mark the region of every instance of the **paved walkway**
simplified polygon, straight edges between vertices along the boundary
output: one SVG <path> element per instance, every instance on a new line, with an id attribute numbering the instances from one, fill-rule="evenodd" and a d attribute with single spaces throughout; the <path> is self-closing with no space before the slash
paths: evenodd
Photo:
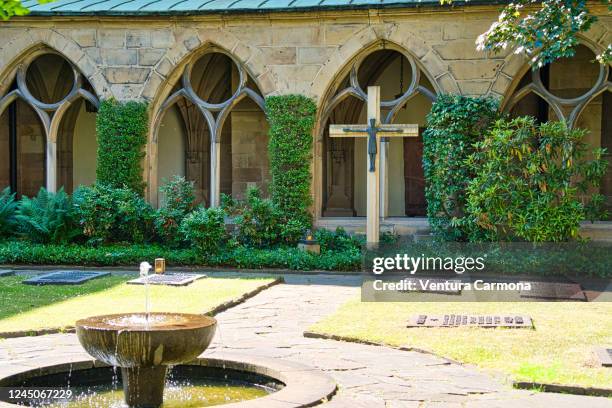
<path id="1" fill-rule="evenodd" d="M 612 407 L 612 399 L 515 390 L 473 368 L 453 364 L 431 355 L 388 348 L 325 340 L 304 338 L 301 333 L 311 325 L 332 312 L 339 306 L 359 293 L 355 277 L 310 276 L 286 276 L 286 284 L 274 286 L 242 304 L 218 315 L 219 327 L 215 342 L 205 354 L 213 356 L 216 352 L 225 351 L 285 359 L 320 368 L 335 378 L 341 388 L 331 401 L 322 406 L 326 408 L 426 408 L 430 407 L 507 408 L 537 407 L 542 408 L 584 408 Z M 46 364 L 55 361 L 60 362 L 68 355 L 72 356 L 84 354 L 73 334 L 58 334 L 29 338 L 9 339 L 0 342 L 0 375 L 4 364 L 35 366 L 44 358 Z"/>

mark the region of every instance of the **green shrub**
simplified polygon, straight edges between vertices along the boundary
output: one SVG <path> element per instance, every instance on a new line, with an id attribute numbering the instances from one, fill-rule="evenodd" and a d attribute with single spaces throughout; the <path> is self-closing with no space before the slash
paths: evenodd
<path id="1" fill-rule="evenodd" d="M 80 233 L 78 226 L 77 219 L 70 196 L 64 192 L 63 188 L 56 193 L 52 193 L 41 187 L 37 196 L 31 199 L 24 196 L 19 203 L 16 215 L 16 219 L 19 225 L 19 231 L 31 241 L 37 243 L 67 243 L 77 237 Z"/>
<path id="2" fill-rule="evenodd" d="M 0 194 L 0 237 L 11 235 L 15 232 L 15 230 L 17 223 L 15 216 L 17 207 L 17 202 L 15 199 L 15 194 L 10 192 L 10 188 L 6 187 Z"/>
<path id="3" fill-rule="evenodd" d="M 144 149 L 147 142 L 148 126 L 148 107 L 146 103 L 132 101 L 123 103 L 112 99 L 101 102 L 96 121 L 96 128 L 98 144 L 97 177 L 97 182 L 118 188 L 127 187 L 132 189 L 142 195 L 144 188 L 142 162 L 145 156 Z"/>
<path id="4" fill-rule="evenodd" d="M 93 186 L 81 187 L 74 194 L 75 205 L 83 231 L 91 244 L 98 244 L 114 242 L 141 243 L 153 239 L 153 229 L 154 211 L 148 203 L 134 191 L 126 187 L 116 188 L 101 184 L 97 184 Z"/>
<path id="5" fill-rule="evenodd" d="M 477 175 L 470 183 L 468 189 L 468 208 L 472 222 L 476 223 L 482 230 L 474 233 L 471 240 L 523 240 L 535 242 L 559 242 L 577 238 L 581 220 L 598 213 L 596 207 L 604 201 L 599 194 L 591 195 L 595 199 L 587 200 L 589 191 L 598 186 L 608 164 L 601 158 L 604 150 L 598 149 L 593 152 L 594 160 L 586 160 L 587 149 L 583 139 L 586 131 L 575 129 L 569 130 L 563 122 L 549 122 L 538 125 L 533 117 L 524 117 L 511 120 L 499 120 L 483 141 L 477 144 L 477 150 L 467 162 L 477 171 Z"/>
<path id="6" fill-rule="evenodd" d="M 301 225 L 301 229 L 311 228 L 311 216 L 309 211 L 312 201 L 310 192 L 311 176 L 310 166 L 312 151 L 312 132 L 315 122 L 316 104 L 310 99 L 301 95 L 270 96 L 266 100 L 266 113 L 270 127 L 269 134 L 269 148 L 270 168 L 272 179 L 270 186 L 272 200 L 276 206 L 285 216 L 289 220 Z"/>
<path id="7" fill-rule="evenodd" d="M 222 207 L 229 216 L 233 217 L 235 228 L 235 238 L 238 243 L 253 248 L 266 248 L 283 244 L 294 245 L 303 234 L 306 228 L 301 220 L 290 218 L 290 214 L 285 213 L 271 200 L 262 198 L 260 190 L 256 187 L 248 189 L 246 201 L 237 201 L 228 196 L 222 196 Z"/>
<path id="8" fill-rule="evenodd" d="M 272 249 L 256 249 L 239 246 L 229 251 L 225 251 L 212 257 L 208 261 L 210 265 L 229 266 L 252 269 L 277 268 L 306 271 L 311 270 L 335 270 L 350 271 L 359 270 L 361 263 L 361 254 L 359 250 L 341 251 L 343 252 L 330 251 L 318 255 L 292 247 L 291 248 L 283 247 Z"/>
<path id="9" fill-rule="evenodd" d="M 160 257 L 165 258 L 168 265 L 193 266 L 217 266 L 259 269 L 266 268 L 284 268 L 304 270 L 359 270 L 362 256 L 358 250 L 344 251 L 330 251 L 318 256 L 295 248 L 255 249 L 242 247 L 228 248 L 217 254 L 205 253 L 197 249 L 172 249 L 154 244 L 140 245 L 114 245 L 95 247 L 79 245 L 47 245 L 35 244 L 25 241 L 0 241 L 0 264 L 80 265 L 99 266 L 136 266 L 145 259 L 152 263 L 154 259 Z"/>
<path id="10" fill-rule="evenodd" d="M 206 208 L 200 207 L 185 217 L 180 226 L 180 232 L 186 241 L 190 243 L 192 247 L 202 252 L 206 255 L 217 253 L 227 239 L 227 234 L 224 221 L 225 213 L 221 208 Z"/>
<path id="11" fill-rule="evenodd" d="M 136 270 L 140 262 L 146 260 L 153 264 L 155 258 L 164 257 L 169 265 L 195 265 L 204 264 L 204 258 L 192 249 L 172 249 L 154 244 L 128 245 L 89 246 L 73 244 L 67 245 L 51 245 L 33 244 L 27 241 L 14 241 L 0 242 L 0 263 L 11 264 L 47 265 L 110 266 L 130 266 Z"/>
<path id="12" fill-rule="evenodd" d="M 160 187 L 164 205 L 158 210 L 155 221 L 155 227 L 158 235 L 164 243 L 170 246 L 178 246 L 181 241 L 181 237 L 179 233 L 179 228 L 182 221 L 186 215 L 193 211 L 195 205 L 194 182 L 188 181 L 183 177 L 175 176 L 168 183 Z"/>
<path id="13" fill-rule="evenodd" d="M 361 246 L 366 243 L 362 239 L 349 235 L 342 227 L 338 227 L 334 232 L 324 229 L 320 229 L 314 232 L 314 237 L 318 242 L 321 248 L 322 253 L 330 251 L 345 251 L 360 250 Z"/>
<path id="14" fill-rule="evenodd" d="M 482 139 L 498 116 L 497 110 L 498 106 L 496 100 L 485 98 L 474 98 L 456 95 L 440 95 L 436 101 L 427 117 L 427 129 L 424 134 L 423 162 L 426 184 L 427 213 L 432 230 L 436 236 L 445 240 L 466 240 L 473 226 L 465 211 L 467 185 L 474 176 L 473 170 L 467 165 L 466 160 L 474 150 L 473 144 Z"/>

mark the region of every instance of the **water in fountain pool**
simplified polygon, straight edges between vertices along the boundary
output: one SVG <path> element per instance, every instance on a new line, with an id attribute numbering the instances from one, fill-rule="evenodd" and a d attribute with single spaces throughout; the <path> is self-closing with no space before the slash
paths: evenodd
<path id="1" fill-rule="evenodd" d="M 207 379 L 191 381 L 183 380 L 169 380 L 166 384 L 162 408 L 185 408 L 206 407 L 248 400 L 264 396 L 274 391 L 265 386 L 229 381 Z M 128 407 L 125 403 L 122 388 L 110 384 L 86 387 L 73 387 L 72 391 L 76 397 L 69 401 L 55 403 L 48 405 L 41 405 L 41 407 L 56 408 L 121 408 Z"/>

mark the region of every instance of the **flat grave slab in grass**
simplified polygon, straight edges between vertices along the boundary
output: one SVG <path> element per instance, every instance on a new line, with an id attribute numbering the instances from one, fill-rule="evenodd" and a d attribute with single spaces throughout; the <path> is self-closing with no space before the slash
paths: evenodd
<path id="1" fill-rule="evenodd" d="M 155 285 L 185 286 L 190 284 L 199 279 L 208 277 L 204 274 L 176 273 L 172 273 L 170 274 L 154 274 L 128 281 L 127 284 L 144 285 L 145 283 Z"/>
<path id="2" fill-rule="evenodd" d="M 16 273 L 12 270 L 0 270 L 0 278 L 3 277 L 12 276 Z"/>
<path id="3" fill-rule="evenodd" d="M 37 276 L 23 281 L 24 284 L 35 285 L 74 285 L 81 284 L 92 279 L 98 278 L 110 275 L 110 272 L 90 272 L 74 270 L 66 270 L 62 271 L 58 271 Z"/>
<path id="4" fill-rule="evenodd" d="M 598 360 L 603 367 L 612 367 L 612 348 L 599 347 L 595 347 L 597 348 L 594 348 L 594 352 Z"/>
<path id="5" fill-rule="evenodd" d="M 517 314 L 515 315 L 510 314 L 500 315 L 464 315 L 460 314 L 430 315 L 423 314 L 411 316 L 406 327 L 445 327 L 449 328 L 456 327 L 475 327 L 492 328 L 496 327 L 519 328 L 533 328 L 532 320 L 529 316 Z"/>
<path id="6" fill-rule="evenodd" d="M 566 283 L 544 282 L 530 282 L 531 290 L 520 290 L 520 296 L 524 298 L 535 298 L 553 300 L 563 300 L 586 301 L 586 297 L 580 285 L 576 283 Z"/>

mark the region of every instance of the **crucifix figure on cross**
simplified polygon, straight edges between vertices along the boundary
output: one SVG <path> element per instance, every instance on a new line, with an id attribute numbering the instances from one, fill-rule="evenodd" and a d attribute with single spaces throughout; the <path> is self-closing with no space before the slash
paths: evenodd
<path id="1" fill-rule="evenodd" d="M 379 241 L 380 217 L 380 186 L 379 157 L 381 137 L 419 137 L 418 124 L 398 124 L 392 125 L 380 123 L 380 86 L 368 87 L 367 103 L 368 125 L 330 125 L 329 133 L 330 137 L 368 137 L 367 149 L 368 159 L 367 188 L 367 209 L 366 232 L 368 245 L 376 245 Z"/>

